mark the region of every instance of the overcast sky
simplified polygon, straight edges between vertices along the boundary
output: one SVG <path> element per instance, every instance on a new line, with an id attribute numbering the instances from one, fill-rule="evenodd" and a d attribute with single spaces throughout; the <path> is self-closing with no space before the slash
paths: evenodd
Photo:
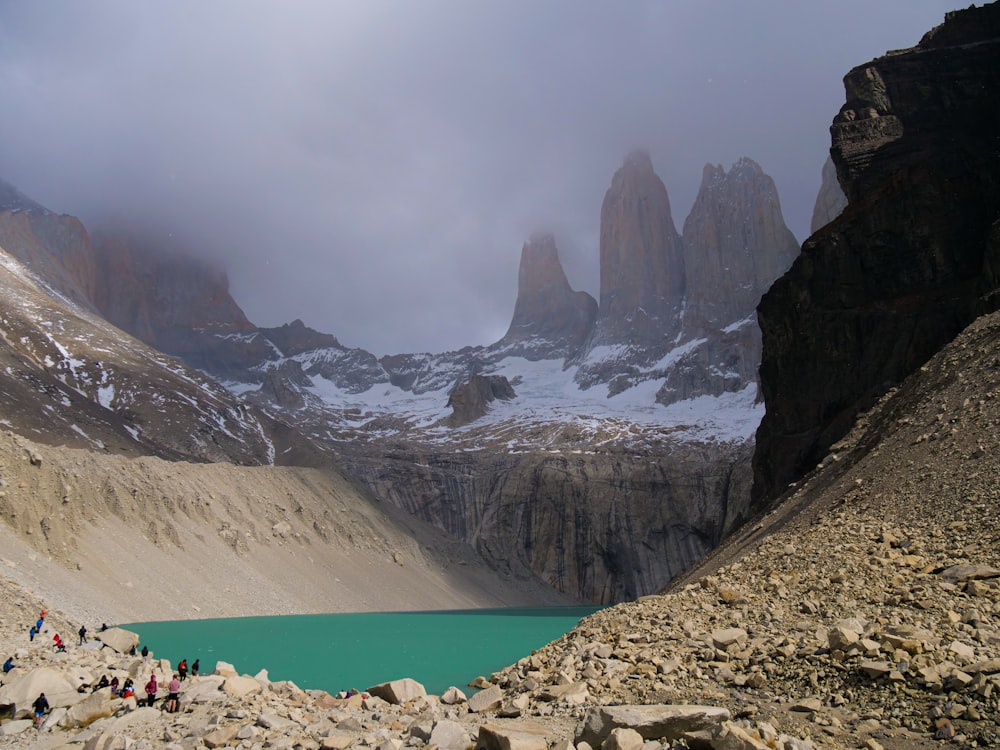
<path id="1" fill-rule="evenodd" d="M 552 231 L 572 287 L 598 294 L 599 206 L 613 174 L 631 149 L 646 148 L 668 189 L 678 231 L 692 205 L 705 162 L 729 167 L 741 156 L 751 156 L 776 180 L 787 224 L 801 241 L 805 238 L 829 141 L 828 125 L 843 101 L 842 77 L 849 69 L 887 51 L 913 45 L 956 4 L 937 0 L 756 0 L 678 0 L 603 2 L 584 0 L 347 0 L 323 2 L 4 0 L 0 2 L 0 176 L 52 210 L 80 216 L 92 231 L 114 214 L 147 223 L 226 265 L 233 295 L 253 322 L 270 327 L 301 318 L 306 324 L 377 353 L 437 351 L 493 342 L 504 334 L 513 311 L 521 245 L 535 231 Z"/>

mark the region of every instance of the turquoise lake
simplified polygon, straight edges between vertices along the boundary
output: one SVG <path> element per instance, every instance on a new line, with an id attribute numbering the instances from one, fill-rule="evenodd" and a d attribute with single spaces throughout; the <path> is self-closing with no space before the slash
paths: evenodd
<path id="1" fill-rule="evenodd" d="M 592 607 L 492 609 L 424 612 L 303 615 L 139 623 L 122 626 L 136 632 L 157 658 L 169 659 L 174 666 L 185 657 L 190 665 L 200 658 L 202 674 L 210 674 L 219 660 L 233 664 L 239 673 L 252 675 L 265 668 L 271 681 L 290 680 L 305 689 L 321 689 L 333 693 L 351 688 L 364 689 L 381 682 L 408 676 L 422 683 L 430 693 L 439 694 L 453 684 L 469 693 L 466 684 L 478 675 L 489 675 L 527 655 L 573 628 L 583 617 L 601 609 Z"/>

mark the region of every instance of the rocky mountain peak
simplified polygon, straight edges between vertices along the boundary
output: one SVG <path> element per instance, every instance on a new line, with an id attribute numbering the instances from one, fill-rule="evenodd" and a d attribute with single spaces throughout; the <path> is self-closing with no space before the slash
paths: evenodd
<path id="1" fill-rule="evenodd" d="M 687 335 L 701 336 L 752 315 L 763 293 L 777 277 L 787 269 L 798 252 L 798 242 L 785 225 L 775 184 L 755 161 L 743 156 L 728 172 L 720 165 L 705 165 L 699 194 L 684 225 L 684 241 L 687 303 L 685 326 Z"/>
<path id="2" fill-rule="evenodd" d="M 675 337 L 679 330 L 685 279 L 683 247 L 673 221 L 667 189 L 655 172 L 647 152 L 634 150 L 615 174 L 602 204 L 600 242 L 600 300 L 593 341 L 595 345 L 626 344 L 646 345 Z"/>
<path id="3" fill-rule="evenodd" d="M 259 331 L 278 348 L 285 357 L 291 357 L 308 351 L 325 348 L 343 348 L 337 338 L 333 335 L 320 332 L 305 325 L 300 318 L 279 327 L 271 328 L 260 328 Z"/>
<path id="4" fill-rule="evenodd" d="M 587 292 L 575 292 L 570 286 L 560 261 L 554 237 L 550 234 L 535 234 L 522 248 L 518 279 L 518 295 L 512 320 L 508 330 L 497 346 L 508 347 L 530 359 L 567 357 L 572 355 L 582 344 L 590 333 L 597 311 L 597 302 Z"/>
<path id="5" fill-rule="evenodd" d="M 810 230 L 813 234 L 839 216 L 847 204 L 847 199 L 842 190 L 837 178 L 836 168 L 831 157 L 828 156 L 823 166 L 821 176 L 821 186 L 815 203 L 811 223 Z"/>

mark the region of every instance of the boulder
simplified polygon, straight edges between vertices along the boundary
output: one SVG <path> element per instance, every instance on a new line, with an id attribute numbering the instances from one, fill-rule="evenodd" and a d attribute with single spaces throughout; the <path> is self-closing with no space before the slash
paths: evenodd
<path id="1" fill-rule="evenodd" d="M 510 722 L 506 723 L 485 724 L 480 726 L 476 746 L 477 750 L 547 750 L 548 746 L 546 736 L 547 730 L 545 726 L 534 722 Z"/>
<path id="2" fill-rule="evenodd" d="M 381 698 L 391 704 L 400 705 L 410 700 L 427 696 L 426 690 L 423 685 L 409 677 L 397 680 L 391 681 L 370 687 L 366 691 L 371 695 Z"/>
<path id="3" fill-rule="evenodd" d="M 730 646 L 734 644 L 741 644 L 746 641 L 748 635 L 745 629 L 739 628 L 729 628 L 713 631 L 711 637 L 712 645 L 716 648 L 725 650 Z"/>
<path id="4" fill-rule="evenodd" d="M 449 720 L 440 720 L 434 724 L 429 740 L 431 745 L 436 745 L 444 750 L 466 750 L 471 747 L 473 743 L 471 738 L 463 725 L 455 721 Z"/>
<path id="5" fill-rule="evenodd" d="M 338 730 L 332 730 L 321 740 L 321 750 L 344 750 L 357 742 L 360 736 L 356 733 Z"/>
<path id="6" fill-rule="evenodd" d="M 654 704 L 649 705 L 606 706 L 591 708 L 577 729 L 575 743 L 586 742 L 593 747 L 599 747 L 615 728 L 624 727 L 635 729 L 645 740 L 674 741 L 689 733 L 715 730 L 732 717 L 726 708 L 695 705 L 672 705 Z"/>
<path id="7" fill-rule="evenodd" d="M 495 685 L 491 686 L 471 696 L 468 702 L 469 710 L 476 713 L 494 710 L 500 706 L 502 702 L 502 692 L 499 686 Z"/>
<path id="8" fill-rule="evenodd" d="M 551 701 L 561 701 L 573 705 L 582 705 L 588 701 L 591 697 L 586 683 L 582 682 L 577 682 L 562 685 L 548 686 L 544 688 L 539 692 L 538 697 L 540 700 Z"/>
<path id="9" fill-rule="evenodd" d="M 122 628 L 115 627 L 95 634 L 94 638 L 100 641 L 106 646 L 121 654 L 129 653 L 131 649 L 138 646 L 140 639 L 138 634 Z"/>
<path id="10" fill-rule="evenodd" d="M 60 725 L 70 728 L 77 727 L 85 727 L 102 718 L 110 717 L 114 711 L 110 697 L 110 689 L 106 688 L 93 693 L 71 707 Z"/>
<path id="11" fill-rule="evenodd" d="M 0 736 L 4 737 L 8 737 L 16 735 L 29 729 L 33 726 L 33 719 L 21 719 L 6 722 L 0 726 Z"/>
<path id="12" fill-rule="evenodd" d="M 219 727 L 209 732 L 202 737 L 202 741 L 207 748 L 217 748 L 226 746 L 234 739 L 240 730 L 240 725 L 235 724 L 227 726 Z"/>
<path id="13" fill-rule="evenodd" d="M 222 661 L 217 661 L 213 674 L 225 677 L 233 677 L 238 675 L 238 673 L 232 664 Z"/>
<path id="14" fill-rule="evenodd" d="M 227 677 L 221 688 L 223 692 L 234 697 L 241 698 L 262 692 L 262 686 L 256 679 L 248 676 L 233 676 Z"/>
<path id="15" fill-rule="evenodd" d="M 458 687 L 450 686 L 441 696 L 441 703 L 448 705 L 453 705 L 467 701 L 467 697 L 464 692 L 457 688 Z"/>
<path id="16" fill-rule="evenodd" d="M 602 750 L 641 750 L 644 744 L 644 739 L 638 732 L 630 728 L 623 728 L 619 727 L 612 730 L 602 745 Z"/>
<path id="17" fill-rule="evenodd" d="M 40 693 L 44 692 L 51 707 L 72 705 L 81 700 L 81 695 L 76 691 L 77 685 L 60 670 L 49 667 L 39 667 L 22 675 L 0 688 L 0 704 L 15 704 L 15 718 L 23 718 L 31 715 L 31 704 L 36 700 Z"/>

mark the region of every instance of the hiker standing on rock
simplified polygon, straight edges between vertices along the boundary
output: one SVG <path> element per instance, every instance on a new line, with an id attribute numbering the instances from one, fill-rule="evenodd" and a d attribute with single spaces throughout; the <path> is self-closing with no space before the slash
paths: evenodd
<path id="1" fill-rule="evenodd" d="M 177 674 L 174 674 L 172 679 L 168 685 L 168 695 L 166 703 L 167 712 L 172 713 L 179 711 L 179 698 L 180 682 Z"/>
<path id="2" fill-rule="evenodd" d="M 49 704 L 44 693 L 42 691 L 32 705 L 34 713 L 34 725 L 36 728 L 41 726 L 45 713 L 49 708 Z"/>
<path id="3" fill-rule="evenodd" d="M 147 697 L 147 705 L 152 708 L 156 698 L 158 687 L 155 674 L 152 674 L 149 681 L 145 684 L 145 690 Z"/>
<path id="4" fill-rule="evenodd" d="M 86 626 L 82 624 L 78 632 L 79 638 L 79 645 L 83 646 L 82 645 L 86 643 L 86 637 L 87 631 Z"/>
<path id="5" fill-rule="evenodd" d="M 188 668 L 187 659 L 182 659 L 178 666 L 178 673 L 179 679 L 182 683 L 186 679 Z"/>
<path id="6" fill-rule="evenodd" d="M 148 662 L 149 651 L 148 646 L 143 645 L 141 652 L 143 662 Z"/>
<path id="7" fill-rule="evenodd" d="M 199 673 L 200 665 L 200 660 L 196 658 L 196 659 L 192 666 L 191 673 L 193 677 L 197 677 Z"/>

